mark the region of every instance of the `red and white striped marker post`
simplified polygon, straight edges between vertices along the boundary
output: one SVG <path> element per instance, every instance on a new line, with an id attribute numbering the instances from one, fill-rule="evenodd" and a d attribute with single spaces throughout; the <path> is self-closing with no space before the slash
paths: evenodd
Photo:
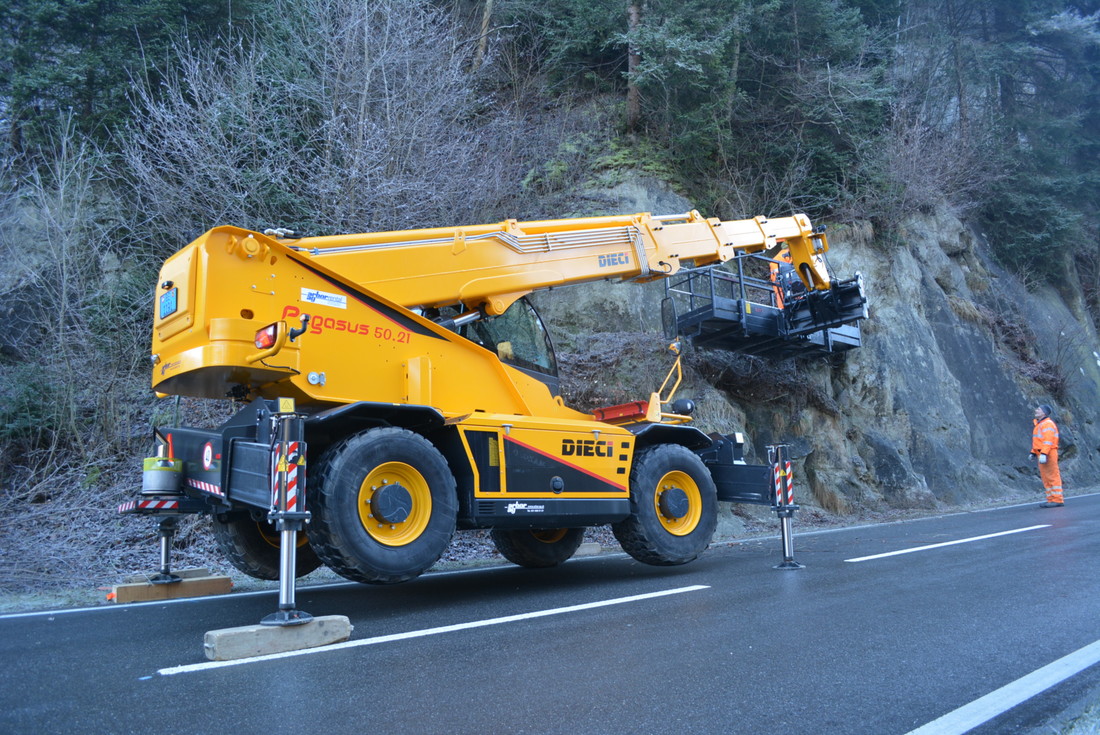
<path id="1" fill-rule="evenodd" d="M 773 479 L 773 485 L 775 496 L 773 506 L 780 509 L 784 504 L 782 475 L 778 459 L 772 459 Z"/>
<path id="2" fill-rule="evenodd" d="M 272 445 L 271 474 L 272 504 L 267 518 L 280 533 L 280 594 L 278 611 L 261 619 L 261 625 L 278 626 L 294 626 L 310 622 L 314 618 L 308 613 L 295 609 L 295 591 L 297 536 L 311 516 L 304 506 L 306 445 L 304 441 L 304 418 L 296 412 L 293 399 L 279 398 L 278 411 L 272 416 L 274 441 Z"/>
<path id="3" fill-rule="evenodd" d="M 783 547 L 783 562 L 773 568 L 786 570 L 803 568 L 805 566 L 794 561 L 792 522 L 793 514 L 798 508 L 793 499 L 793 475 L 788 453 L 790 444 L 768 445 L 768 456 L 773 468 L 774 492 L 774 507 L 780 520 L 781 539 Z"/>
<path id="4" fill-rule="evenodd" d="M 788 458 L 784 465 L 784 473 L 786 481 L 786 505 L 794 505 L 793 496 L 793 474 L 791 470 L 791 464 Z"/>

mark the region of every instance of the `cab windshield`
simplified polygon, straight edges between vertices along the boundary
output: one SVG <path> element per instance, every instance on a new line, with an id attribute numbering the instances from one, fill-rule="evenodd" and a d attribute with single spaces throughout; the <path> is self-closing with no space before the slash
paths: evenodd
<path id="1" fill-rule="evenodd" d="M 558 371 L 551 340 L 539 315 L 526 299 L 520 299 L 501 315 L 477 321 L 463 327 L 460 333 L 496 353 L 503 362 L 522 369 L 556 377 Z"/>
<path id="2" fill-rule="evenodd" d="M 455 331 L 461 336 L 495 353 L 501 361 L 529 373 L 555 387 L 559 375 L 552 342 L 548 332 L 534 307 L 525 299 L 519 299 L 501 315 L 478 320 L 457 327 Z M 445 307 L 429 315 L 440 320 L 454 319 L 460 312 L 454 308 Z"/>

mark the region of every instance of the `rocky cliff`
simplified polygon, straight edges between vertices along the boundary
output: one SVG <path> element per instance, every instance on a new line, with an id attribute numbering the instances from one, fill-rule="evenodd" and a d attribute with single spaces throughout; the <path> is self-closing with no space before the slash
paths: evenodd
<path id="1" fill-rule="evenodd" d="M 944 508 L 1003 497 L 1039 498 L 1038 474 L 1028 458 L 1034 405 L 1049 402 L 1062 431 L 1062 475 L 1069 495 L 1092 486 L 1100 459 L 1100 353 L 1095 329 L 1076 286 L 1029 288 L 990 262 L 982 236 L 950 214 L 943 212 L 907 221 L 899 236 L 883 243 L 867 225 L 830 228 L 830 264 L 837 275 L 865 274 L 871 317 L 862 324 L 863 346 L 846 354 L 825 358 L 776 362 L 702 349 L 687 349 L 685 382 L 678 395 L 697 399 L 696 423 L 706 431 L 744 431 L 751 439 L 758 462 L 766 444 L 782 441 L 794 444 L 797 502 L 840 514 L 892 508 Z M 658 332 L 662 286 L 600 283 L 540 295 L 538 303 L 559 346 L 568 400 L 591 405 L 643 398 L 656 389 L 671 363 Z M 640 179 L 602 191 L 605 212 L 647 211 L 663 214 L 692 210 L 692 205 L 656 182 Z"/>

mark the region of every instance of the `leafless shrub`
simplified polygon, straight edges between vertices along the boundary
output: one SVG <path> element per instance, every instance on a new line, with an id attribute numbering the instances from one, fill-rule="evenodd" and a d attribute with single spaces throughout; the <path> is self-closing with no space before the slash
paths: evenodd
<path id="1" fill-rule="evenodd" d="M 1050 361 L 1045 365 L 1046 369 L 1044 376 L 1036 379 L 1056 400 L 1065 401 L 1073 389 L 1076 381 L 1080 379 L 1086 355 L 1092 355 L 1091 341 L 1078 322 L 1068 316 L 1053 332 L 1053 343 L 1046 346 L 1050 351 Z"/>
<path id="2" fill-rule="evenodd" d="M 773 361 L 753 356 L 716 350 L 699 350 L 689 353 L 689 366 L 712 384 L 736 400 L 757 405 L 767 405 L 779 402 L 793 408 L 811 407 L 827 415 L 836 416 L 840 414 L 840 408 L 836 401 L 810 379 L 804 365 L 795 360 Z"/>
<path id="3" fill-rule="evenodd" d="M 60 121 L 54 158 L 10 181 L 0 204 L 0 255 L 4 265 L 0 289 L 0 311 L 8 327 L 0 341 L 0 489 L 0 588 L 43 587 L 53 582 L 113 579 L 112 566 L 125 556 L 130 533 L 117 516 L 116 506 L 140 486 L 140 457 L 148 446 L 152 399 L 145 371 L 151 310 L 149 263 L 125 249 L 116 205 L 104 181 L 112 177 L 109 158 L 75 134 L 68 120 Z"/>
<path id="4" fill-rule="evenodd" d="M 762 166 L 758 160 L 752 160 L 752 151 L 739 148 L 723 153 L 720 158 L 720 171 L 716 179 L 723 181 L 723 189 L 716 195 L 715 206 L 719 211 L 734 213 L 743 217 L 745 213 L 768 212 L 796 212 L 824 204 L 820 202 L 808 202 L 805 198 L 811 171 L 811 152 L 798 146 L 797 142 L 792 142 L 798 152 L 783 166 Z"/>
<path id="5" fill-rule="evenodd" d="M 58 133 L 57 157 L 19 179 L 8 195 L 0 224 L 0 252 L 7 276 L 0 288 L 0 309 L 14 326 L 5 337 L 4 351 L 9 362 L 0 373 L 0 438 L 6 462 L 41 461 L 47 466 L 60 457 L 80 460 L 116 445 L 112 441 L 130 436 L 129 413 L 120 403 L 131 388 L 129 375 L 146 348 L 137 348 L 135 305 L 144 316 L 144 283 L 138 296 L 129 267 L 118 257 L 114 236 L 118 228 L 109 202 L 104 200 L 100 183 L 106 169 L 105 157 L 73 133 L 68 121 L 63 120 Z"/>
<path id="6" fill-rule="evenodd" d="M 1100 328 L 1100 232 L 1094 224 L 1084 239 L 1079 245 L 1081 249 L 1081 255 L 1073 260 L 1078 282 L 1080 284 L 1089 315 L 1095 328 Z"/>
<path id="7" fill-rule="evenodd" d="M 364 3 L 348 0 L 311 0 L 282 4 L 286 23 L 278 36 L 243 40 L 231 49 L 180 45 L 178 67 L 166 70 L 163 90 L 138 85 L 136 118 L 123 146 L 138 207 L 150 220 L 151 246 L 160 249 L 165 239 L 177 246 L 210 225 L 230 223 L 256 228 L 281 224 L 316 232 L 341 232 L 452 224 L 513 216 L 522 206 L 521 182 L 527 169 L 561 134 L 560 120 L 549 114 L 538 124 L 520 118 L 514 108 L 482 93 L 468 70 L 473 44 L 458 44 L 448 17 L 423 0 Z"/>
<path id="8" fill-rule="evenodd" d="M 862 169 L 859 183 L 850 189 L 844 204 L 838 209 L 838 217 L 843 220 L 872 219 L 884 226 L 894 226 L 910 215 L 929 212 L 946 204 L 960 214 L 979 206 L 985 193 L 1005 173 L 996 156 L 989 154 L 994 148 L 989 131 L 972 129 L 963 134 L 956 130 L 939 128 L 899 104 L 887 135 L 864 145 L 859 154 Z"/>

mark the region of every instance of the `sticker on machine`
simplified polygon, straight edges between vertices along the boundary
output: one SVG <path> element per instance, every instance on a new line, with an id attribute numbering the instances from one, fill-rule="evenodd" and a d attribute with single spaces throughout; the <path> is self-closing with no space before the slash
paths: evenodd
<path id="1" fill-rule="evenodd" d="M 545 505 L 523 503 L 519 502 L 508 503 L 506 507 L 506 512 L 513 515 L 518 512 L 535 513 L 543 513 L 545 510 Z"/>
<path id="2" fill-rule="evenodd" d="M 347 309 L 347 295 L 330 293 L 314 289 L 301 288 L 301 300 L 304 302 L 328 306 L 343 309 Z"/>

